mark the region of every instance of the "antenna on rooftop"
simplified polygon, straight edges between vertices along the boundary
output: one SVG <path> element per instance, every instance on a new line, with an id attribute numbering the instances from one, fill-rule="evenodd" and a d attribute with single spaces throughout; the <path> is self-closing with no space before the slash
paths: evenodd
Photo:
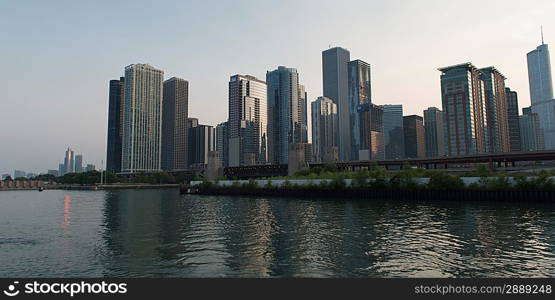
<path id="1" fill-rule="evenodd" d="M 543 29 L 543 24 L 541 27 L 541 35 L 542 45 L 544 45 Z"/>

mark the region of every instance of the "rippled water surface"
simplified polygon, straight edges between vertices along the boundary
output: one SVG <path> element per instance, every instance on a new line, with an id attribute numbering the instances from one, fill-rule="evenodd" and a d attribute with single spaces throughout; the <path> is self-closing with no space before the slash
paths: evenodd
<path id="1" fill-rule="evenodd" d="M 435 277 L 555 277 L 555 205 L 537 203 L 521 204 L 490 203 L 369 201 L 359 200 L 314 200 L 278 198 L 183 196 L 174 190 L 68 191 L 49 190 L 44 192 L 30 191 L 0 192 L 0 277 L 87 277 L 91 276 L 172 277 Z"/>

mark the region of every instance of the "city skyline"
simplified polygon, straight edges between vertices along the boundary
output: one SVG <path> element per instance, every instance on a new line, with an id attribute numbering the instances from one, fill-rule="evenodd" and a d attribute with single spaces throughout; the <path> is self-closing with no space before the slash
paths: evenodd
<path id="1" fill-rule="evenodd" d="M 322 94 L 321 52 L 331 46 L 340 46 L 350 50 L 352 58 L 362 58 L 372 66 L 372 101 L 379 104 L 403 103 L 404 115 L 421 114 L 429 106 L 442 107 L 437 68 L 470 61 L 479 66 L 496 65 L 507 78 L 507 86 L 519 93 L 519 108 L 530 105 L 525 55 L 540 44 L 539 26 L 543 23 L 546 45 L 554 40 L 555 23 L 546 14 L 555 5 L 547 1 L 533 8 L 515 1 L 500 20 L 480 23 L 479 18 L 495 7 L 494 3 L 486 4 L 471 17 L 477 20 L 475 32 L 462 27 L 463 21 L 454 22 L 456 26 L 435 27 L 451 13 L 455 13 L 462 4 L 431 4 L 425 12 L 436 17 L 417 26 L 416 22 L 425 17 L 410 17 L 401 25 L 392 24 L 413 10 L 420 11 L 416 2 L 401 6 L 397 3 L 387 5 L 358 3 L 350 5 L 375 7 L 392 20 L 386 20 L 387 34 L 370 36 L 360 41 L 360 28 L 352 32 L 345 29 L 363 26 L 369 32 L 373 21 L 366 23 L 356 19 L 356 12 L 349 12 L 346 18 L 338 20 L 345 28 L 334 29 L 328 25 L 308 20 L 304 28 L 312 32 L 328 30 L 326 37 L 313 36 L 307 40 L 301 35 L 286 38 L 301 45 L 297 50 L 286 50 L 267 36 L 277 35 L 284 38 L 285 29 L 257 30 L 252 30 L 263 51 L 248 59 L 253 61 L 245 64 L 245 59 L 212 50 L 202 55 L 212 45 L 202 39 L 203 31 L 187 34 L 187 40 L 178 40 L 183 47 L 176 51 L 175 45 L 166 44 L 121 48 L 121 43 L 95 54 L 96 45 L 86 41 L 73 42 L 69 39 L 82 28 L 97 40 L 108 29 L 92 18 L 77 22 L 73 28 L 55 28 L 83 16 L 83 11 L 109 18 L 110 14 L 123 11 L 124 4 L 115 5 L 113 12 L 100 12 L 89 4 L 76 4 L 66 9 L 68 13 L 61 15 L 61 21 L 50 20 L 39 30 L 22 22 L 36 13 L 25 9 L 26 4 L 0 3 L 1 11 L 11 11 L 10 15 L 0 21 L 6 29 L 7 48 L 0 50 L 15 74 L 1 75 L 5 86 L 1 100 L 3 104 L 1 119 L 11 123 L 26 117 L 26 127 L 16 133 L 3 132 L 1 138 L 10 142 L 0 150 L 3 156 L 12 158 L 0 162 L 0 173 L 11 173 L 15 168 L 37 173 L 56 168 L 60 149 L 68 145 L 82 150 L 98 167 L 106 156 L 106 134 L 108 103 L 106 80 L 122 76 L 121 67 L 133 63 L 147 63 L 163 70 L 170 76 L 184 77 L 191 82 L 190 114 L 213 126 L 227 119 L 227 82 L 232 74 L 251 74 L 259 78 L 280 64 L 299 69 L 310 103 Z M 29 72 L 42 77 L 42 69 L 49 70 L 48 80 L 36 84 L 23 96 L 18 95 L 18 78 Z M 275 8 L 275 16 L 266 14 L 251 21 L 267 25 L 292 3 L 280 4 L 254 4 L 244 14 L 254 14 L 257 10 Z M 217 14 L 234 8 L 225 3 L 212 12 L 206 9 L 211 4 L 184 5 L 171 14 L 174 23 L 189 8 L 198 13 Z M 233 48 L 238 47 L 222 25 L 231 20 L 225 18 L 208 28 L 209 33 L 222 32 L 212 38 L 216 43 L 231 42 Z M 223 65 L 211 72 L 200 72 L 197 65 L 208 61 L 207 55 L 214 55 L 214 63 Z M 123 39 L 119 43 L 130 42 L 140 30 L 127 28 L 112 35 Z M 30 55 L 24 48 L 28 39 L 33 40 L 39 50 L 27 64 L 22 60 Z M 459 50 L 452 41 L 471 36 L 479 42 Z M 332 14 L 342 4 L 332 3 L 314 11 L 322 16 Z M 436 35 L 432 40 L 424 34 L 415 35 L 415 30 L 432 29 Z M 45 30 L 69 34 L 69 38 L 54 33 L 44 39 L 39 37 Z M 157 41 L 172 39 L 157 26 Z M 59 3 L 45 7 L 41 14 L 50 11 L 61 11 Z M 61 44 L 80 54 L 68 56 Z M 394 88 L 389 82 L 396 78 L 395 83 L 404 82 L 406 86 Z M 512 22 L 516 19 L 527 25 L 517 28 Z M 204 23 L 198 18 L 192 18 L 192 22 L 200 27 Z M 189 49 L 184 46 L 191 40 L 199 43 Z M 35 155 L 38 143 L 42 144 L 41 155 Z M 468 9 L 476 8 L 479 2 L 470 2 Z M 399 67 L 405 65 L 405 74 L 399 74 Z M 125 23 L 120 18 L 118 23 L 108 23 L 113 26 Z M 449 51 L 447 56 L 437 56 L 443 51 Z M 434 47 L 424 47 L 433 40 Z M 204 92 L 207 85 L 211 87 L 208 94 Z M 377 16 L 376 22 L 385 20 Z M 121 36 L 121 32 L 127 32 L 128 36 Z M 23 26 L 7 26 L 19 23 Z M 248 22 L 240 26 L 247 28 Z M 496 32 L 492 39 L 491 30 Z"/>

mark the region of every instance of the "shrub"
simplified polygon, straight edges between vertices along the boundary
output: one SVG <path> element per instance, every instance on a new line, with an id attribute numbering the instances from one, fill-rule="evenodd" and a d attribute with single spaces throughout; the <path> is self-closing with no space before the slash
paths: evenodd
<path id="1" fill-rule="evenodd" d="M 508 190 L 512 188 L 512 186 L 506 173 L 502 172 L 496 177 L 490 178 L 492 177 L 481 177 L 480 182 L 484 184 L 485 188 L 488 190 Z"/>
<path id="2" fill-rule="evenodd" d="M 451 175 L 441 172 L 434 172 L 430 175 L 430 179 L 427 186 L 429 189 L 436 190 L 460 190 L 464 188 L 464 182 L 460 177 Z"/>
<path id="3" fill-rule="evenodd" d="M 341 177 L 338 177 L 333 179 L 329 182 L 328 187 L 329 188 L 336 190 L 341 190 L 346 188 L 346 184 L 345 180 Z"/>
<path id="4" fill-rule="evenodd" d="M 369 172 L 366 170 L 360 170 L 356 172 L 353 177 L 353 187 L 360 188 L 366 188 L 368 185 Z"/>

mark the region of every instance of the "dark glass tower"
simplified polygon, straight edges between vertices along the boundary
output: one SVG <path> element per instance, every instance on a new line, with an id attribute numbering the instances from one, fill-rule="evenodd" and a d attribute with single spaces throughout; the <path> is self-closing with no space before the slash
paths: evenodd
<path id="1" fill-rule="evenodd" d="M 124 77 L 120 77 L 120 80 L 110 80 L 109 85 L 109 102 L 108 123 L 107 146 L 107 160 L 106 170 L 112 172 L 120 172 L 121 170 L 122 147 L 123 119 L 124 84 Z"/>
<path id="2" fill-rule="evenodd" d="M 162 133 L 162 170 L 182 170 L 188 168 L 188 129 L 187 125 L 188 119 L 188 82 L 180 78 L 173 77 L 163 82 Z"/>

